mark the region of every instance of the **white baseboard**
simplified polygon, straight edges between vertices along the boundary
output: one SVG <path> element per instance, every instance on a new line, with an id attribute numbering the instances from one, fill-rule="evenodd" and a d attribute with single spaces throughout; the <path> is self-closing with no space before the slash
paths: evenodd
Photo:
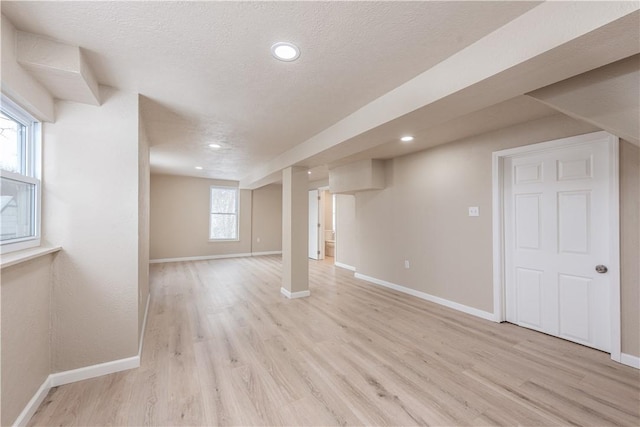
<path id="1" fill-rule="evenodd" d="M 292 299 L 306 297 L 310 296 L 310 292 L 309 290 L 296 292 L 291 292 L 285 288 L 283 286 L 281 289 L 281 293 L 287 297 L 287 298 Z"/>
<path id="2" fill-rule="evenodd" d="M 151 298 L 151 294 L 149 293 L 148 292 L 144 316 L 143 320 L 142 329 L 140 332 L 140 337 L 139 348 L 138 357 L 141 358 L 143 346 L 147 320 L 150 303 Z"/>
<path id="3" fill-rule="evenodd" d="M 356 272 L 356 268 L 353 266 L 345 264 L 338 262 L 334 262 L 334 265 L 338 267 L 352 271 Z"/>
<path id="4" fill-rule="evenodd" d="M 50 382 L 50 376 L 45 379 L 43 383 L 34 395 L 14 422 L 13 425 L 15 427 L 21 427 L 26 426 L 39 407 L 46 397 L 51 387 Z"/>
<path id="5" fill-rule="evenodd" d="M 132 357 L 113 361 L 72 370 L 50 374 L 14 422 L 13 426 L 26 426 L 45 398 L 51 388 L 70 383 L 136 368 L 140 366 L 140 356 Z"/>
<path id="6" fill-rule="evenodd" d="M 621 358 L 620 363 L 638 369 L 640 369 L 640 357 L 631 355 L 629 354 L 621 353 Z"/>
<path id="7" fill-rule="evenodd" d="M 358 273 L 355 273 L 355 278 L 361 279 L 372 283 L 392 289 L 450 308 L 487 320 L 496 321 L 494 314 L 458 303 L 438 297 L 413 289 L 375 278 Z"/>
<path id="8" fill-rule="evenodd" d="M 149 261 L 150 264 L 163 263 L 174 262 L 197 261 L 205 260 L 224 259 L 228 258 L 249 257 L 253 255 L 250 253 L 237 253 L 235 254 L 229 254 L 213 255 L 201 256 L 185 257 L 171 258 L 157 259 L 153 259 Z"/>
<path id="9" fill-rule="evenodd" d="M 251 256 L 258 256 L 277 255 L 282 255 L 282 251 L 265 251 L 261 252 L 253 252 L 252 251 Z"/>
<path id="10" fill-rule="evenodd" d="M 70 383 L 123 371 L 136 368 L 140 366 L 140 357 L 136 355 L 136 356 L 85 367 L 72 370 L 55 373 L 49 376 L 50 382 L 50 386 L 54 387 Z"/>
<path id="11" fill-rule="evenodd" d="M 228 258 L 249 257 L 256 256 L 277 255 L 281 255 L 283 251 L 262 251 L 264 252 L 240 253 L 231 254 L 211 255 L 202 256 L 182 257 L 173 258 L 153 259 L 148 262 L 152 264 L 174 262 L 197 261 L 205 260 L 224 259 Z"/>
<path id="12" fill-rule="evenodd" d="M 12 426 L 17 427 L 26 426 L 41 404 L 46 397 L 50 389 L 54 387 L 70 383 L 139 367 L 140 363 L 150 303 L 151 295 L 148 293 L 140 338 L 139 351 L 137 356 L 68 371 L 61 372 L 49 375 L 35 394 L 25 407 Z"/>

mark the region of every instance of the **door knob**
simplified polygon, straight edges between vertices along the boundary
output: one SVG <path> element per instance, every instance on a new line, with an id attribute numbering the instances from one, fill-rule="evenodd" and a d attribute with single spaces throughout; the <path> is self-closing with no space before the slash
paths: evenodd
<path id="1" fill-rule="evenodd" d="M 604 265 L 597 265 L 595 268 L 596 272 L 603 274 L 607 272 L 608 270 L 608 268 Z"/>

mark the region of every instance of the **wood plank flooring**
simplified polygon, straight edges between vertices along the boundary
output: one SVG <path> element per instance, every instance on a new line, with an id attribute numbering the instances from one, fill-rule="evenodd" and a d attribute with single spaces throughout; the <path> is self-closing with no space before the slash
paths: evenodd
<path id="1" fill-rule="evenodd" d="M 52 389 L 31 421 L 31 425 L 378 425 L 586 425 L 640 425 L 640 371 L 612 362 L 607 354 L 512 325 L 492 323 L 352 278 L 352 273 L 324 262 L 310 262 L 311 298 L 289 300 L 280 295 L 281 258 L 271 256 L 151 265 L 152 297 L 140 368 Z"/>

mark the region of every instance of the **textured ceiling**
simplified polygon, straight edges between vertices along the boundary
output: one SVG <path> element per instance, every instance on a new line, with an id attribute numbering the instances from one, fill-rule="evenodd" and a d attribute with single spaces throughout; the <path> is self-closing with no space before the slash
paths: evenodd
<path id="1" fill-rule="evenodd" d="M 329 165 L 332 168 L 347 163 L 364 159 L 387 159 L 423 150 L 442 144 L 526 122 L 557 114 L 557 111 L 525 96 L 520 96 L 459 117 L 455 119 L 419 132 L 414 132 L 415 140 L 409 144 L 396 140 L 362 151 L 354 155 L 343 157 L 338 161 Z"/>
<path id="2" fill-rule="evenodd" d="M 309 138 L 363 106 L 536 6 L 539 2 L 12 2 L 2 1 L 1 10 L 19 29 L 82 47 L 100 84 L 143 94 L 142 112 L 152 145 L 152 171 L 239 180 L 249 171 Z M 268 51 L 272 43 L 283 40 L 292 41 L 301 48 L 301 57 L 296 63 L 285 63 L 274 60 Z M 214 151 L 206 146 L 215 142 L 224 148 Z M 204 166 L 202 173 L 192 169 L 196 164 Z"/>

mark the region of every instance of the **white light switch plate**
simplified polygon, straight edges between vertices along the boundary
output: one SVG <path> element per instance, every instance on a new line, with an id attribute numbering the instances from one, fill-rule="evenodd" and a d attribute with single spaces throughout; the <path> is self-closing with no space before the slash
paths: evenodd
<path id="1" fill-rule="evenodd" d="M 468 210 L 469 213 L 467 214 L 471 217 L 478 217 L 479 215 L 479 207 L 469 207 Z"/>

